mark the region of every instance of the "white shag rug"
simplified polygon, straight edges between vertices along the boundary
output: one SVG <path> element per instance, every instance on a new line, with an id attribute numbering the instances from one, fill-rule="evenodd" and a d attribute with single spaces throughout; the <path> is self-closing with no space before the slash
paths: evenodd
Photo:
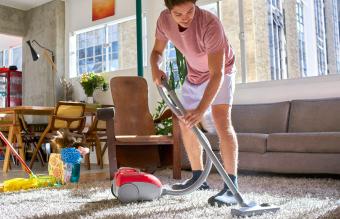
<path id="1" fill-rule="evenodd" d="M 69 185 L 59 188 L 51 188 L 9 193 L 0 193 L 0 218 L 7 218 L 127 218 L 222 218 L 231 218 L 230 209 L 236 207 L 212 207 L 207 203 L 207 199 L 216 193 L 223 183 L 217 173 L 211 173 L 207 182 L 214 188 L 208 191 L 197 191 L 185 196 L 165 196 L 153 201 L 128 204 L 122 204 L 113 197 L 110 191 L 110 181 L 100 181 L 89 184 L 81 184 L 77 186 Z M 268 203 L 278 205 L 281 209 L 275 214 L 268 213 L 260 216 L 256 216 L 251 218 L 264 218 L 269 219 L 280 218 L 284 219 L 291 218 L 340 218 L 340 179 L 291 177 L 264 175 L 250 175 L 240 174 L 239 183 L 240 190 L 246 200 L 252 200 L 258 203 Z M 164 184 L 177 182 L 171 179 L 171 170 L 162 170 L 155 173 Z M 190 172 L 183 172 L 183 177 L 190 177 Z"/>

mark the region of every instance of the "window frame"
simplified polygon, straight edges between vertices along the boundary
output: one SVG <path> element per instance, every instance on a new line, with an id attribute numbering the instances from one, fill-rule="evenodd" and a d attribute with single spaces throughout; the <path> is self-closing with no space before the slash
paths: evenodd
<path id="1" fill-rule="evenodd" d="M 326 75 L 328 74 L 327 61 L 327 50 L 326 46 L 327 46 L 326 38 L 325 21 L 324 4 L 323 0 L 314 0 L 315 26 L 316 41 L 317 53 L 318 71 L 318 75 Z"/>
<path id="2" fill-rule="evenodd" d="M 77 41 L 77 36 L 81 34 L 86 33 L 97 30 L 103 28 L 105 28 L 106 32 L 105 39 L 105 46 L 103 43 L 103 50 L 106 50 L 105 51 L 105 61 L 102 60 L 102 62 L 105 62 L 105 67 L 102 67 L 103 71 L 99 72 L 101 73 L 106 72 L 110 72 L 118 70 L 124 70 L 119 68 L 119 57 L 117 58 L 118 67 L 115 69 L 110 70 L 110 64 L 109 57 L 110 55 L 108 41 L 109 38 L 108 33 L 108 28 L 111 26 L 118 25 L 121 23 L 127 22 L 129 21 L 136 20 L 136 16 L 134 14 L 133 16 L 129 16 L 124 18 L 113 21 L 107 22 L 107 23 L 94 26 L 70 33 L 69 44 L 69 49 L 70 53 L 69 58 L 69 70 L 70 74 L 69 77 L 72 78 L 81 76 L 82 73 L 79 72 L 78 64 L 78 62 L 79 64 L 77 50 L 78 52 Z M 104 51 L 103 51 L 102 55 L 104 58 Z M 118 55 L 119 53 L 119 45 L 118 47 Z M 118 40 L 118 46 L 119 44 L 119 38 Z M 95 50 L 94 53 L 95 55 Z"/>
<path id="3" fill-rule="evenodd" d="M 268 31 L 270 56 L 270 60 L 271 80 L 281 80 L 287 78 L 287 74 L 286 70 L 287 66 L 286 61 L 285 46 L 284 21 L 284 16 L 283 11 L 282 0 L 268 0 Z"/>
<path id="4" fill-rule="evenodd" d="M 340 73 L 340 18 L 338 14 L 338 10 L 340 13 L 340 8 L 339 10 L 340 5 L 339 6 L 338 2 L 340 3 L 340 1 L 336 0 L 334 0 L 332 1 L 333 9 L 333 20 L 334 38 L 334 42 L 336 54 L 336 69 L 337 73 Z"/>
<path id="5" fill-rule="evenodd" d="M 304 25 L 304 8 L 305 4 L 303 0 L 297 0 L 296 3 L 296 17 L 298 41 L 299 49 L 299 60 L 300 72 L 302 77 L 307 77 L 307 69 L 306 50 L 305 34 Z"/>

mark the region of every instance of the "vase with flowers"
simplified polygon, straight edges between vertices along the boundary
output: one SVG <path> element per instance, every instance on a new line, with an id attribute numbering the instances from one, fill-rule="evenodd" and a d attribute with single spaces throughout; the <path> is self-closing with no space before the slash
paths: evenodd
<path id="1" fill-rule="evenodd" d="M 87 103 L 93 103 L 93 94 L 95 90 L 100 88 L 104 91 L 106 91 L 108 86 L 108 85 L 103 76 L 99 74 L 97 74 L 93 72 L 89 72 L 89 73 L 83 73 L 80 79 L 80 83 L 83 88 L 86 95 L 88 99 Z"/>
<path id="2" fill-rule="evenodd" d="M 79 181 L 80 173 L 80 163 L 84 156 L 89 153 L 89 149 L 82 143 L 67 129 L 61 129 L 57 131 L 56 135 L 52 138 L 51 143 L 53 150 L 60 153 L 59 160 L 61 157 L 62 163 L 62 170 L 58 171 L 61 172 L 62 176 L 60 176 L 62 183 L 67 183 L 69 182 L 76 183 Z M 56 175 L 53 171 L 52 175 Z"/>

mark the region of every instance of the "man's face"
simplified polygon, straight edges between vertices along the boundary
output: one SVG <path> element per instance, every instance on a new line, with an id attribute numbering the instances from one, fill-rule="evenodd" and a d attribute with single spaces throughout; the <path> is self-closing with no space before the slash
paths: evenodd
<path id="1" fill-rule="evenodd" d="M 191 2 L 185 2 L 185 3 L 174 6 L 172 10 L 171 9 L 171 14 L 173 18 L 177 24 L 184 28 L 188 28 L 190 25 L 194 17 L 195 11 L 195 4 Z"/>

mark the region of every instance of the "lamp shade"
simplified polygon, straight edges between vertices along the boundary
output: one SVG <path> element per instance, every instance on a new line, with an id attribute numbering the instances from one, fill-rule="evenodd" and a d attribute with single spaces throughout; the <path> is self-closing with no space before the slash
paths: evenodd
<path id="1" fill-rule="evenodd" d="M 28 39 L 27 44 L 28 44 L 30 48 L 33 61 L 35 61 L 39 59 L 39 56 L 32 46 L 30 41 Z"/>

